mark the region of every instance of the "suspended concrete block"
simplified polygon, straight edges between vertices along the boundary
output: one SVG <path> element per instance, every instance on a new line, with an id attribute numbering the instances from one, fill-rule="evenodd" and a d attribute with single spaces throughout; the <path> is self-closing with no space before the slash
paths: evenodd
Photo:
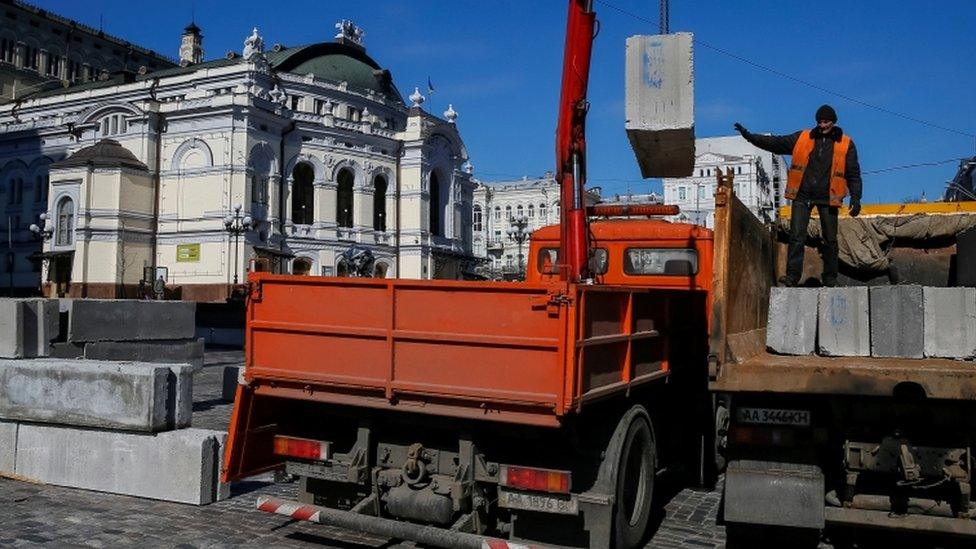
<path id="1" fill-rule="evenodd" d="M 643 177 L 686 177 L 692 175 L 695 161 L 694 106 L 693 35 L 689 33 L 676 33 L 667 35 L 631 36 L 626 41 L 625 127 Z"/>

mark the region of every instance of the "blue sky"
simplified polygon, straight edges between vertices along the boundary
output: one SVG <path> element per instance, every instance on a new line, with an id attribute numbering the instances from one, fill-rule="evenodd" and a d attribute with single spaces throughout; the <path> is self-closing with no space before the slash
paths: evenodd
<path id="1" fill-rule="evenodd" d="M 695 46 L 696 132 L 699 137 L 731 134 L 735 120 L 756 132 L 788 133 L 812 125 L 815 109 L 825 101 L 838 109 L 840 125 L 855 138 L 865 172 L 976 155 L 976 61 L 975 2 L 967 0 L 881 2 L 820 0 L 816 2 L 671 0 L 671 31 L 694 31 L 696 39 L 749 60 L 880 108 L 968 134 L 952 133 L 845 100 L 703 47 Z M 553 140 L 567 5 L 563 0 L 341 0 L 253 1 L 33 0 L 36 5 L 98 28 L 101 15 L 105 31 L 175 58 L 181 32 L 195 8 L 195 22 L 203 29 L 208 60 L 240 48 L 252 26 L 258 27 L 268 45 L 279 42 L 289 46 L 333 39 L 337 19 L 349 18 L 365 29 L 367 51 L 391 73 L 405 97 L 418 85 L 423 90 L 429 77 L 437 90 L 426 106 L 440 114 L 450 101 L 459 113 L 458 123 L 479 178 L 490 180 L 539 175 L 554 168 Z M 642 180 L 624 131 L 624 41 L 628 35 L 657 33 L 657 2 L 650 0 L 595 0 L 601 29 L 594 48 L 588 126 L 590 184 L 603 186 L 605 193 L 660 191 L 660 182 Z M 918 196 L 937 197 L 956 170 L 955 162 L 934 166 L 865 174 L 864 202 L 890 202 Z"/>

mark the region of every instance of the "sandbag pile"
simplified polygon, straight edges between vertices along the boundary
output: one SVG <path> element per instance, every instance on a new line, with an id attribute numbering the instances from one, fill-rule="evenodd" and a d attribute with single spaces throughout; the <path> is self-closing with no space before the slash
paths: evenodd
<path id="1" fill-rule="evenodd" d="M 976 357 L 976 288 L 959 287 L 945 288 L 906 285 L 894 286 L 827 288 L 772 288 L 770 296 L 767 329 L 767 347 L 772 352 L 785 355 L 866 356 L 892 358 L 936 358 L 969 359 Z"/>

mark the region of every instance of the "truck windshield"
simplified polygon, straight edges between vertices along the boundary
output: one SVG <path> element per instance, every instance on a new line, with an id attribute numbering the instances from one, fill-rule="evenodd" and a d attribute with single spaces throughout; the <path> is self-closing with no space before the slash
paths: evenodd
<path id="1" fill-rule="evenodd" d="M 553 247 L 540 249 L 537 258 L 537 269 L 540 274 L 558 274 L 556 267 L 559 249 Z M 600 247 L 591 250 L 589 265 L 591 274 L 605 274 L 608 269 L 609 257 L 607 249 Z"/>
<path id="2" fill-rule="evenodd" d="M 698 272 L 698 254 L 696 249 L 641 248 L 628 248 L 624 255 L 624 272 L 628 275 L 692 275 Z"/>

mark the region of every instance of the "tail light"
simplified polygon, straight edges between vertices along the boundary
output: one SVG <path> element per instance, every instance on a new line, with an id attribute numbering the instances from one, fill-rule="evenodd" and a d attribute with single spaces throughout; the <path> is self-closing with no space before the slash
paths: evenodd
<path id="1" fill-rule="evenodd" d="M 500 470 L 500 478 L 499 483 L 503 486 L 520 489 L 556 493 L 569 493 L 571 485 L 571 473 L 567 471 L 523 467 L 507 465 L 501 465 Z"/>
<path id="2" fill-rule="evenodd" d="M 278 455 L 304 459 L 321 460 L 325 460 L 329 458 L 329 442 L 294 437 L 278 435 L 274 437 L 274 453 Z"/>

